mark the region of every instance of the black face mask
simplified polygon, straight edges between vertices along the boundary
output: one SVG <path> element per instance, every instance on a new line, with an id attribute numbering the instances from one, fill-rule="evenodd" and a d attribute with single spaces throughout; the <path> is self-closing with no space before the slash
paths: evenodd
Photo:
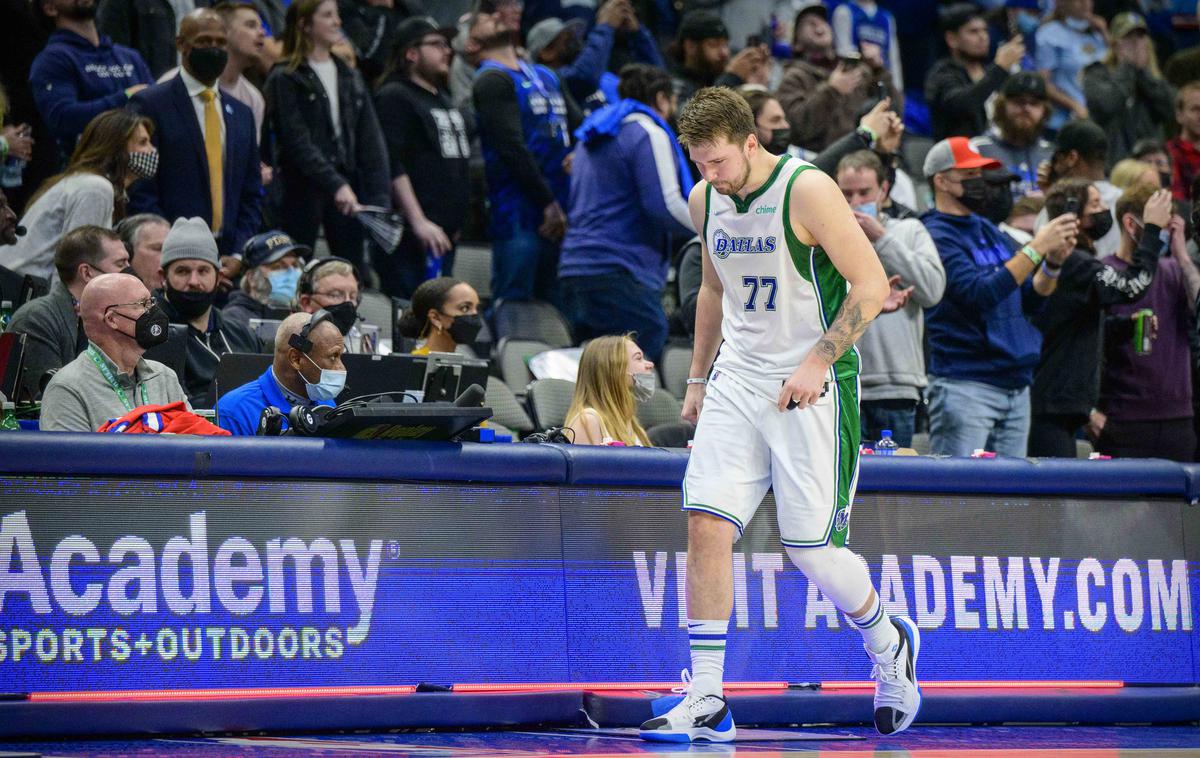
<path id="1" fill-rule="evenodd" d="M 183 320 L 189 322 L 205 313 L 211 307 L 215 298 L 216 292 L 201 292 L 178 290 L 166 284 L 166 295 L 167 299 L 179 314 Z"/>
<path id="2" fill-rule="evenodd" d="M 116 311 L 119 316 L 135 322 L 135 332 L 133 336 L 137 344 L 145 350 L 149 349 L 165 342 L 169 335 L 169 320 L 167 314 L 156 305 L 136 319 L 130 317 L 120 311 Z"/>
<path id="3" fill-rule="evenodd" d="M 958 199 L 970 212 L 987 217 L 987 208 L 991 199 L 987 181 L 982 177 L 976 177 L 962 180 L 963 195 Z"/>
<path id="4" fill-rule="evenodd" d="M 482 328 L 482 318 L 477 314 L 468 314 L 454 317 L 452 324 L 446 331 L 456 344 L 472 344 Z"/>
<path id="5" fill-rule="evenodd" d="M 1087 237 L 1094 242 L 1104 237 L 1111 229 L 1113 225 L 1113 219 L 1110 211 L 1102 211 L 1092 214 L 1088 214 L 1087 218 L 1090 219 L 1090 225 L 1082 230 Z"/>
<path id="6" fill-rule="evenodd" d="M 582 51 L 583 47 L 582 42 L 575 36 L 574 35 L 560 48 L 561 54 L 561 59 L 567 64 L 574 62 Z"/>
<path id="7" fill-rule="evenodd" d="M 791 129 L 776 129 L 771 131 L 771 138 L 769 143 L 765 145 L 767 152 L 776 155 L 785 155 L 790 144 Z"/>
<path id="8" fill-rule="evenodd" d="M 347 335 L 358 320 L 358 316 L 355 303 L 351 301 L 346 301 L 324 309 L 331 315 L 330 319 L 343 335 Z"/>
<path id="9" fill-rule="evenodd" d="M 137 276 L 134 269 L 130 264 L 117 273 L 125 274 L 133 276 Z"/>
<path id="10" fill-rule="evenodd" d="M 203 83 L 208 84 L 214 83 L 224 69 L 228 60 L 228 54 L 225 49 L 216 47 L 206 47 L 204 48 L 194 48 L 187 54 L 187 61 L 190 73 Z"/>
<path id="11" fill-rule="evenodd" d="M 989 220 L 996 224 L 1006 221 L 1011 213 L 1014 202 L 1009 181 L 987 182 L 987 200 L 981 213 Z"/>

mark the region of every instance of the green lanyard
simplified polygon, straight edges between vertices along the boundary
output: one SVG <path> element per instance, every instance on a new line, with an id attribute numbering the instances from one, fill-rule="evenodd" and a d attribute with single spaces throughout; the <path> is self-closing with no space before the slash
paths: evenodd
<path id="1" fill-rule="evenodd" d="M 133 407 L 126 394 L 109 367 L 93 346 L 89 345 L 87 352 L 89 356 L 95 364 L 104 378 L 115 392 L 127 411 L 132 411 Z M 140 384 L 142 404 L 148 405 L 145 383 Z"/>

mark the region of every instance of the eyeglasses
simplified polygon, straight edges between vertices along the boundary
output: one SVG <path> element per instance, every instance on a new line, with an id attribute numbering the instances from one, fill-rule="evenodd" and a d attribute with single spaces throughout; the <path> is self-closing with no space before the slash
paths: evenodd
<path id="1" fill-rule="evenodd" d="M 339 290 L 333 290 L 326 292 L 314 292 L 313 297 L 322 297 L 334 302 L 335 304 L 350 301 L 354 302 L 357 306 L 361 301 L 361 296 L 357 293 L 349 293 Z"/>
<path id="2" fill-rule="evenodd" d="M 153 308 L 157 305 L 157 297 L 151 296 L 142 300 L 123 304 L 116 304 L 110 305 L 105 308 L 105 312 L 114 308 L 120 308 L 134 306 L 138 306 L 145 310 L 149 310 Z"/>
<path id="3" fill-rule="evenodd" d="M 435 40 L 421 41 L 418 46 L 430 46 L 442 50 L 450 50 L 450 45 L 443 39 L 437 39 Z"/>

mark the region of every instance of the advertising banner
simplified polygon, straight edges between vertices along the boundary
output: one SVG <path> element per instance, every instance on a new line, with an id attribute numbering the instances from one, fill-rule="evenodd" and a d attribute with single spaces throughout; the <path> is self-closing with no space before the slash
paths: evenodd
<path id="1" fill-rule="evenodd" d="M 677 490 L 318 481 L 132 480 L 32 476 L 0 478 L 0 692 L 444 683 L 672 681 L 686 665 L 686 525 Z M 1200 590 L 1195 543 L 1200 534 L 1196 515 L 1179 501 L 866 494 L 853 506 L 851 546 L 863 556 L 889 610 L 910 614 L 923 631 L 923 679 L 1101 679 L 1164 683 L 1197 682 L 1194 598 Z M 869 664 L 848 622 L 790 563 L 778 540 L 773 501 L 769 495 L 733 553 L 735 601 L 726 671 L 728 681 L 812 681 L 868 678 Z"/>

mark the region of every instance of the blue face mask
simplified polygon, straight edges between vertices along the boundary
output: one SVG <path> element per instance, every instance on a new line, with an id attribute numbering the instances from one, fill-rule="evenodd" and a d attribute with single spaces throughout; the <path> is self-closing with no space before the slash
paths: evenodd
<path id="1" fill-rule="evenodd" d="M 267 275 L 271 288 L 269 296 L 269 304 L 286 306 L 290 304 L 295 294 L 301 274 L 298 268 L 291 267 L 284 270 L 269 271 Z"/>
<path id="2" fill-rule="evenodd" d="M 306 392 L 310 400 L 317 401 L 323 401 L 334 400 L 344 389 L 347 376 L 347 372 L 320 368 L 306 353 L 304 357 L 321 371 L 319 383 L 311 383 L 300 374 L 306 385 Z"/>
<path id="3" fill-rule="evenodd" d="M 1065 21 L 1066 26 L 1071 29 L 1080 32 L 1087 32 L 1091 26 L 1090 20 L 1071 17 L 1067 17 Z"/>
<path id="4" fill-rule="evenodd" d="M 877 203 L 872 202 L 854 206 L 853 209 L 858 212 L 876 219 L 878 216 L 878 210 Z"/>
<path id="5" fill-rule="evenodd" d="M 1027 43 L 1036 33 L 1040 25 L 1040 20 L 1036 15 L 1022 12 L 1017 15 L 1017 23 L 1018 29 L 1025 39 Z"/>

